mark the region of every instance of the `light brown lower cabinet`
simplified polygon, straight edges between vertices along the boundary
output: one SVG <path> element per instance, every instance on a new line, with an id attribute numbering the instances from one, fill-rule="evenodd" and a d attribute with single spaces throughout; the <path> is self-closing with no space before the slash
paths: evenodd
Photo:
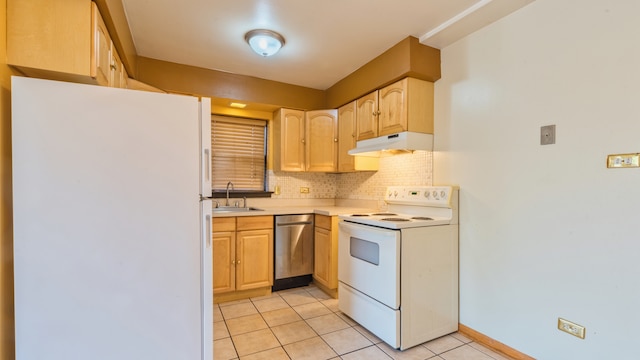
<path id="1" fill-rule="evenodd" d="M 255 296 L 269 293 L 273 284 L 273 216 L 250 216 L 246 217 L 231 217 L 213 218 L 213 285 L 214 301 L 217 302 Z"/>
<path id="2" fill-rule="evenodd" d="M 327 293 L 335 298 L 337 297 L 338 280 L 337 276 L 338 262 L 338 220 L 337 216 L 328 216 L 315 214 L 314 242 L 314 267 L 313 278 L 316 285 Z"/>

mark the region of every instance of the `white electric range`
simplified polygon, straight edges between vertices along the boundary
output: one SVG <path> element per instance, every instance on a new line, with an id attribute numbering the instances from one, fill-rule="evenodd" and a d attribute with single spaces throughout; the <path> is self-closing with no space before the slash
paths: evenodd
<path id="1" fill-rule="evenodd" d="M 402 350 L 456 331 L 458 327 L 458 188 L 450 186 L 409 186 L 403 187 L 388 187 L 385 196 L 386 210 L 375 213 L 340 215 L 339 234 L 339 263 L 338 268 L 339 290 L 339 309 L 391 346 Z"/>

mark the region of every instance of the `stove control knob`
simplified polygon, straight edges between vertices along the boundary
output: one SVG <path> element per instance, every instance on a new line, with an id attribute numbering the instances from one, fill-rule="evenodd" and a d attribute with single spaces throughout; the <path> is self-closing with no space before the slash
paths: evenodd
<path id="1" fill-rule="evenodd" d="M 438 192 L 434 190 L 432 193 L 433 196 L 436 200 L 438 196 Z"/>
<path id="2" fill-rule="evenodd" d="M 445 198 L 446 197 L 446 193 L 443 189 L 440 194 L 442 198 Z"/>
<path id="3" fill-rule="evenodd" d="M 424 196 L 424 197 L 428 199 L 429 197 L 430 199 L 430 193 L 429 191 L 425 191 Z"/>
<path id="4" fill-rule="evenodd" d="M 398 191 L 394 191 L 394 195 L 393 193 L 394 197 L 396 197 L 398 196 Z"/>

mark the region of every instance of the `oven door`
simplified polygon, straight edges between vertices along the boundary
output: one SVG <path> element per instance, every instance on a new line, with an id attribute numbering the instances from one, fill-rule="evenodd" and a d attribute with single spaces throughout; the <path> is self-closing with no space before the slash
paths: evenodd
<path id="1" fill-rule="evenodd" d="M 399 309 L 400 303 L 400 253 L 401 231 L 388 229 L 342 221 L 339 225 L 339 245 L 338 280 L 393 309 Z"/>

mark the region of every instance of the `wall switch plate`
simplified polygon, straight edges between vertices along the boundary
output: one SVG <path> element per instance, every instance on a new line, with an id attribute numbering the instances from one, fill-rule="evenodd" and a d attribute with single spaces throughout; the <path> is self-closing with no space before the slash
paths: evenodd
<path id="1" fill-rule="evenodd" d="M 634 168 L 640 167 L 640 153 L 631 153 L 629 154 L 616 154 L 608 155 L 607 160 L 607 168 L 623 168 L 636 167 Z"/>
<path id="2" fill-rule="evenodd" d="M 546 126 L 542 126 L 540 132 L 540 145 L 544 145 L 555 144 L 555 125 L 548 125 Z"/>
<path id="3" fill-rule="evenodd" d="M 560 318 L 558 318 L 558 329 L 565 332 L 577 337 L 584 339 L 585 337 L 585 327 L 574 323 L 570 321 Z"/>
<path id="4" fill-rule="evenodd" d="M 307 194 L 310 192 L 309 187 L 300 187 L 300 193 Z"/>

